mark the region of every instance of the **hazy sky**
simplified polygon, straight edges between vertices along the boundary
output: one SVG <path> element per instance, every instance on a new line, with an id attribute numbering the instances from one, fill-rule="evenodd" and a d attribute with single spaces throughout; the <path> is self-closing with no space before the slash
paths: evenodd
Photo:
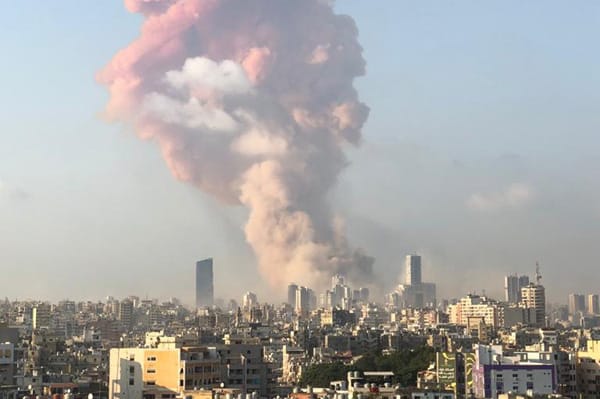
<path id="1" fill-rule="evenodd" d="M 438 283 L 439 296 L 456 297 L 475 290 L 501 297 L 504 273 L 513 272 L 533 274 L 536 259 L 541 263 L 544 284 L 551 300 L 566 302 L 567 292 L 599 292 L 597 244 L 600 237 L 600 156 L 597 130 L 600 125 L 600 55 L 596 48 L 600 30 L 600 4 L 592 2 L 450 1 L 340 0 L 335 8 L 355 18 L 367 61 L 367 76 L 356 82 L 362 99 L 372 108 L 362 147 L 350 152 L 351 163 L 331 199 L 346 218 L 350 240 L 377 258 L 375 268 L 387 291 L 399 277 L 406 252 L 423 254 L 424 278 Z M 100 115 L 108 97 L 105 89 L 96 83 L 93 75 L 138 34 L 141 17 L 126 13 L 120 0 L 64 0 L 53 2 L 19 0 L 0 13 L 2 51 L 0 105 L 0 249 L 1 296 L 12 298 L 99 298 L 109 295 L 174 296 L 192 302 L 194 260 L 212 255 L 215 259 L 216 296 L 237 299 L 249 288 L 265 299 L 269 291 L 259 280 L 254 259 L 241 231 L 246 215 L 243 209 L 224 208 L 196 189 L 173 180 L 153 143 L 139 141 L 128 129 L 102 121 Z"/>

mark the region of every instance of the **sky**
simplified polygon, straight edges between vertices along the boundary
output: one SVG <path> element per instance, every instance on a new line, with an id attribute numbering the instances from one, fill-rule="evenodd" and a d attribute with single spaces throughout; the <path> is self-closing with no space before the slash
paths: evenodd
<path id="1" fill-rule="evenodd" d="M 346 222 L 350 241 L 376 258 L 375 269 L 384 293 L 399 282 L 406 253 L 422 254 L 425 280 L 438 283 L 438 297 L 453 298 L 472 291 L 502 298 L 503 276 L 508 273 L 533 274 L 538 260 L 548 296 L 552 302 L 565 302 L 568 292 L 598 293 L 598 259 L 596 247 L 600 234 L 600 157 L 598 150 L 600 55 L 595 49 L 600 32 L 600 4 L 589 2 L 452 1 L 338 0 L 335 9 L 356 19 L 368 73 L 355 82 L 361 98 L 371 109 L 361 147 L 349 151 L 350 163 L 330 199 Z M 109 94 L 94 78 L 111 57 L 138 35 L 142 17 L 127 13 L 120 0 L 44 2 L 21 0 L 0 14 L 3 88 L 0 92 L 0 269 L 3 285 L 0 295 L 12 298 L 91 299 L 132 294 L 160 298 L 177 297 L 192 303 L 194 261 L 211 256 L 215 259 L 216 297 L 238 299 L 249 289 L 267 301 L 274 295 L 257 274 L 256 261 L 242 233 L 247 211 L 224 206 L 197 190 L 172 178 L 154 143 L 141 141 L 123 126 L 106 122 L 101 116 Z"/>

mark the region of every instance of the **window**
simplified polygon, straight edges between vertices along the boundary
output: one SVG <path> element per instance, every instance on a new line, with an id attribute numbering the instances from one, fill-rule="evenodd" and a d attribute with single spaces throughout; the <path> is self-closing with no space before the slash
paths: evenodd
<path id="1" fill-rule="evenodd" d="M 129 385 L 132 386 L 134 385 L 134 380 L 135 379 L 131 378 L 129 380 Z"/>
<path id="2" fill-rule="evenodd" d="M 156 357 L 154 356 L 149 356 L 151 357 L 147 357 L 147 361 L 156 361 Z"/>
<path id="3" fill-rule="evenodd" d="M 130 366 L 129 368 L 129 372 L 130 374 L 134 374 L 135 370 L 135 367 L 134 366 Z"/>
<path id="4" fill-rule="evenodd" d="M 527 382 L 526 385 L 526 389 L 530 390 L 534 389 L 534 383 L 532 382 Z"/>
<path id="5" fill-rule="evenodd" d="M 147 373 L 151 374 L 156 373 L 156 370 L 154 369 L 149 369 L 148 368 Z"/>
<path id="6" fill-rule="evenodd" d="M 129 360 L 131 361 L 135 361 L 135 356 L 134 354 L 130 354 L 129 356 Z"/>
<path id="7" fill-rule="evenodd" d="M 146 384 L 148 385 L 152 385 L 150 386 L 156 385 L 156 382 L 154 381 L 147 381 Z"/>

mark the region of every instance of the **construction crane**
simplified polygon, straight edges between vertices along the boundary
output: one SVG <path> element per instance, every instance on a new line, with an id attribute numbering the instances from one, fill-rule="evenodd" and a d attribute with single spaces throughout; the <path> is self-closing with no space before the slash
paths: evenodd
<path id="1" fill-rule="evenodd" d="M 535 276 L 536 284 L 539 286 L 542 278 L 542 274 L 541 276 L 540 270 L 539 261 L 536 261 L 536 269 Z"/>

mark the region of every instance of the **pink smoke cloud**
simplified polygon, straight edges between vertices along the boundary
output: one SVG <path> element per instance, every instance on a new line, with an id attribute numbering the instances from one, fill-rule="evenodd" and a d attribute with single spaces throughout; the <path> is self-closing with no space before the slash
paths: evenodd
<path id="1" fill-rule="evenodd" d="M 125 0 L 127 9 L 145 16 L 140 36 L 117 54 L 98 75 L 98 81 L 108 87 L 111 96 L 106 111 L 108 116 L 132 126 L 140 138 L 155 140 L 174 178 L 190 183 L 226 204 L 246 206 L 249 210 L 249 218 L 244 230 L 248 242 L 256 254 L 260 272 L 276 288 L 290 281 L 317 286 L 335 272 L 365 282 L 372 277 L 372 259 L 351 247 L 338 216 L 327 200 L 347 162 L 344 151 L 345 144 L 360 144 L 362 127 L 368 116 L 368 108 L 359 101 L 352 82 L 366 70 L 353 19 L 333 13 L 332 2 L 319 0 L 286 1 L 256 0 Z"/>

